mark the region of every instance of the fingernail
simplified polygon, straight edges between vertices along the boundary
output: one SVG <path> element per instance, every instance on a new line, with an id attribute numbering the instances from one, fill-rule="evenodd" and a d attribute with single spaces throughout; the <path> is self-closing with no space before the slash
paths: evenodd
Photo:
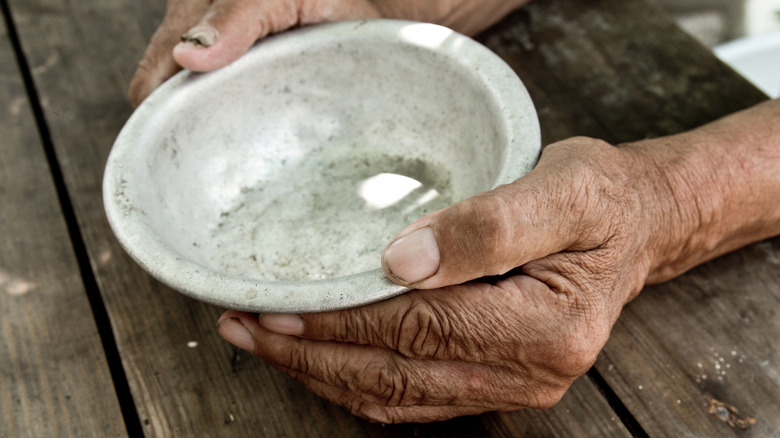
<path id="1" fill-rule="evenodd" d="M 223 338 L 232 344 L 239 348 L 252 352 L 254 351 L 254 340 L 250 332 L 238 318 L 232 317 L 218 321 L 218 331 Z"/>
<path id="2" fill-rule="evenodd" d="M 282 334 L 291 335 L 301 335 L 304 331 L 304 321 L 300 316 L 293 314 L 262 314 L 259 319 L 260 324 L 265 328 L 271 331 Z"/>
<path id="3" fill-rule="evenodd" d="M 219 33 L 214 27 L 207 23 L 199 23 L 181 36 L 181 42 L 188 43 L 203 47 L 208 47 L 214 44 L 219 37 Z"/>
<path id="4" fill-rule="evenodd" d="M 404 283 L 409 284 L 417 283 L 430 277 L 438 271 L 440 262 L 440 255 L 438 245 L 433 230 L 426 226 L 396 240 L 384 251 L 383 262 L 392 275 Z"/>

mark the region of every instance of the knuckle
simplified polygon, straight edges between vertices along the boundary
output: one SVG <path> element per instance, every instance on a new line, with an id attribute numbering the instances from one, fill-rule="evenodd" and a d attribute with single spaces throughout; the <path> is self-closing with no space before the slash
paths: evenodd
<path id="1" fill-rule="evenodd" d="M 153 56 L 147 52 L 141 59 L 137 64 L 135 76 L 148 76 L 152 74 L 157 63 L 153 60 Z"/>
<path id="2" fill-rule="evenodd" d="M 332 334 L 333 339 L 342 342 L 351 342 L 361 345 L 369 345 L 385 347 L 395 349 L 397 342 L 397 335 L 394 329 L 398 324 L 399 314 L 401 319 L 408 312 L 383 312 L 374 307 L 368 306 L 337 312 L 338 321 Z M 400 301 L 405 297 L 399 297 Z"/>
<path id="3" fill-rule="evenodd" d="M 559 378 L 546 373 L 540 375 L 532 376 L 509 375 L 498 381 L 500 385 L 493 385 L 498 393 L 497 399 L 501 410 L 512 410 L 525 408 L 544 409 L 552 407 L 563 397 L 573 380 Z"/>
<path id="4" fill-rule="evenodd" d="M 130 81 L 128 89 L 128 94 L 135 107 L 142 101 L 161 83 L 173 74 L 178 68 L 167 59 L 156 56 L 150 53 L 146 53 L 137 65 L 136 69 Z"/>
<path id="5" fill-rule="evenodd" d="M 455 217 L 460 226 L 449 227 L 463 237 L 452 240 L 460 243 L 459 252 L 473 261 L 475 255 L 481 258 L 481 265 L 473 266 L 481 276 L 502 274 L 515 266 L 506 265 L 512 258 L 507 256 L 507 251 L 511 245 L 509 243 L 515 241 L 513 234 L 513 205 L 502 193 L 493 191 L 473 197 L 457 205 L 457 213 Z"/>
<path id="6" fill-rule="evenodd" d="M 440 358 L 445 356 L 451 335 L 451 328 L 444 318 L 427 302 L 419 300 L 412 304 L 409 308 L 401 317 L 397 337 L 397 351 L 405 356 L 415 358 Z"/>
<path id="7" fill-rule="evenodd" d="M 358 374 L 354 380 L 346 382 L 350 390 L 359 394 L 363 394 L 372 402 L 380 406 L 391 407 L 403 406 L 415 402 L 410 400 L 409 381 L 409 373 L 396 364 L 383 360 L 373 360 L 368 362 L 362 371 Z"/>
<path id="8" fill-rule="evenodd" d="M 371 338 L 366 321 L 371 321 L 371 319 L 364 316 L 360 308 L 351 311 L 338 312 L 337 316 L 340 320 L 335 326 L 336 330 L 333 334 L 334 339 L 343 342 L 354 339 L 357 344 L 371 344 Z"/>
<path id="9" fill-rule="evenodd" d="M 586 163 L 581 161 L 574 161 L 568 167 L 568 179 L 572 184 L 569 195 L 564 198 L 567 204 L 565 208 L 577 217 L 582 218 L 586 217 L 593 207 L 597 205 L 599 201 L 596 190 L 599 178 L 594 169 Z"/>
<path id="10" fill-rule="evenodd" d="M 602 242 L 614 233 L 612 226 L 612 221 L 605 221 L 604 217 L 614 217 L 619 211 L 614 210 L 625 201 L 625 185 L 614 180 L 616 176 L 605 173 L 600 167 L 582 161 L 578 161 L 570 164 L 567 168 L 568 173 L 566 181 L 562 181 L 561 190 L 566 192 L 559 198 L 563 200 L 562 210 L 569 213 L 571 217 L 577 219 L 571 221 L 580 242 Z"/>
<path id="11" fill-rule="evenodd" d="M 603 140 L 584 136 L 576 136 L 552 144 L 544 148 L 543 155 L 554 156 L 555 161 L 573 161 L 585 159 L 592 157 L 596 160 L 602 158 L 607 154 L 616 149 L 613 145 Z"/>
<path id="12" fill-rule="evenodd" d="M 290 349 L 286 359 L 286 363 L 281 364 L 287 368 L 301 374 L 308 374 L 310 366 L 305 349 L 301 343 L 296 343 L 292 349 Z"/>
<path id="13" fill-rule="evenodd" d="M 563 340 L 557 359 L 559 373 L 564 377 L 572 380 L 578 377 L 587 371 L 594 364 L 603 343 L 600 339 L 596 339 L 591 330 L 581 328 L 570 334 Z"/>
<path id="14" fill-rule="evenodd" d="M 407 358 L 420 359 L 452 360 L 461 359 L 480 361 L 486 358 L 485 348 L 492 344 L 479 333 L 493 329 L 495 325 L 484 322 L 486 314 L 473 308 L 473 301 L 463 300 L 449 294 L 447 300 L 441 301 L 431 297 L 430 293 L 421 293 L 411 292 L 412 301 L 408 308 L 394 324 L 397 328 L 393 345 L 397 352 Z"/>
<path id="15" fill-rule="evenodd" d="M 549 409 L 556 405 L 562 398 L 566 392 L 566 388 L 551 388 L 538 391 L 533 397 L 531 403 L 526 407 L 537 409 Z"/>

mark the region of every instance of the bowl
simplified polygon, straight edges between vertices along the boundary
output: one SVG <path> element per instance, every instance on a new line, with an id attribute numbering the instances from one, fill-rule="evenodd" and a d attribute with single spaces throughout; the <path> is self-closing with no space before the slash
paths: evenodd
<path id="1" fill-rule="evenodd" d="M 124 249 L 143 269 L 168 286 L 194 298 L 228 308 L 257 312 L 310 312 L 349 308 L 392 297 L 408 290 L 387 280 L 380 267 L 383 247 L 410 222 L 429 213 L 522 176 L 535 165 L 541 147 L 536 111 L 520 79 L 499 57 L 475 41 L 441 26 L 396 20 L 366 20 L 315 25 L 279 34 L 261 41 L 237 62 L 212 73 L 180 72 L 151 94 L 128 120 L 115 141 L 105 168 L 103 194 L 109 224 Z"/>

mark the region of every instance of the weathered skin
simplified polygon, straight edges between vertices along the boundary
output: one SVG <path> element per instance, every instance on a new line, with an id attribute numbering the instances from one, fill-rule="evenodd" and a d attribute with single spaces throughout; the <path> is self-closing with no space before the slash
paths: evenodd
<path id="1" fill-rule="evenodd" d="M 269 34 L 280 32 L 295 26 L 330 21 L 370 18 L 398 18 L 442 24 L 468 35 L 474 34 L 486 28 L 529 0 L 487 0 L 480 2 L 465 0 L 434 0 L 428 1 L 406 0 L 169 0 L 164 20 L 153 37 L 130 85 L 129 96 L 134 106 L 138 106 L 153 90 L 183 67 L 196 71 L 211 71 L 222 67 L 238 59 L 257 40 Z"/>
<path id="2" fill-rule="evenodd" d="M 419 289 L 377 304 L 344 311 L 302 315 L 258 315 L 229 311 L 219 320 L 218 329 L 224 338 L 304 383 L 309 389 L 365 418 L 383 422 L 429 421 L 488 411 L 551 406 L 595 360 L 623 306 L 648 283 L 664 281 L 718 255 L 780 233 L 780 100 L 774 100 L 683 134 L 613 147 L 597 139 L 574 138 L 547 146 L 537 167 L 526 177 L 420 219 L 401 232 L 384 253 L 383 266 L 390 279 Z M 153 40 L 130 88 L 135 103 L 181 65 L 200 70 L 215 69 L 239 57 L 257 37 L 303 22 L 382 15 L 440 22 L 472 33 L 501 17 L 483 14 L 497 4 L 502 14 L 512 8 L 499 1 L 402 2 L 246 0 L 198 1 L 170 0 L 167 18 Z M 190 34 L 204 31 L 202 18 L 212 25 L 214 41 L 209 47 L 187 43 L 175 46 L 184 32 L 201 22 Z M 484 276 L 510 272 L 499 280 L 478 280 Z"/>
<path id="3" fill-rule="evenodd" d="M 361 416 L 383 422 L 428 421 L 493 410 L 553 406 L 574 380 L 593 364 L 624 304 L 637 295 L 644 284 L 667 280 L 700 263 L 741 246 L 780 233 L 780 129 L 780 101 L 776 100 L 688 133 L 616 147 L 588 138 L 573 138 L 547 147 L 538 166 L 524 178 L 423 218 L 400 234 L 428 227 L 435 237 L 434 251 L 409 251 L 384 262 L 390 276 L 403 284 L 393 267 L 437 262 L 430 276 L 408 284 L 422 289 L 385 302 L 346 311 L 302 315 L 253 315 L 228 311 L 219 322 L 219 331 L 225 338 L 299 380 L 315 392 Z M 519 265 L 522 271 L 495 282 L 469 281 L 486 275 L 503 273 Z"/>

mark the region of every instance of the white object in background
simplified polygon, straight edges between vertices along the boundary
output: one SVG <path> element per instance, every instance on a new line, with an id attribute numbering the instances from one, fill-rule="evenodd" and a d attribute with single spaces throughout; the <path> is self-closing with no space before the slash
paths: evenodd
<path id="1" fill-rule="evenodd" d="M 780 97 L 780 31 L 770 33 L 751 36 L 720 45 L 714 48 L 715 54 L 768 95 L 774 98 Z"/>
<path id="2" fill-rule="evenodd" d="M 745 35 L 757 35 L 776 31 L 780 31 L 780 20 L 777 15 L 780 10 L 780 0 L 748 0 L 745 4 L 745 10 L 744 27 Z"/>

